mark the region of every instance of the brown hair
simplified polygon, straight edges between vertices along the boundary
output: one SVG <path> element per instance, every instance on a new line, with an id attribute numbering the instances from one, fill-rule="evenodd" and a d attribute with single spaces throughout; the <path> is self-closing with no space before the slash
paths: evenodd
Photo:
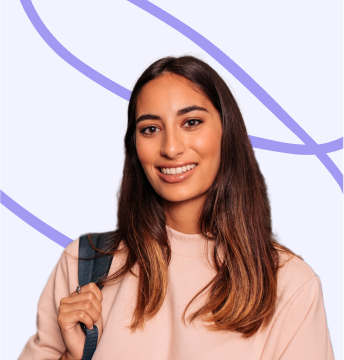
<path id="1" fill-rule="evenodd" d="M 240 110 L 229 88 L 219 75 L 207 64 L 192 56 L 166 57 L 155 62 L 146 69 L 137 81 L 132 92 L 128 109 L 128 124 L 125 139 L 125 160 L 118 205 L 118 228 L 114 233 L 116 241 L 112 240 L 109 251 L 115 253 L 120 240 L 124 241 L 127 251 L 126 263 L 117 272 L 100 283 L 105 284 L 119 278 L 132 271 L 134 264 L 139 266 L 138 297 L 131 325 L 133 331 L 144 326 L 144 322 L 152 317 L 157 313 L 164 301 L 168 280 L 167 269 L 172 255 L 166 231 L 166 219 L 159 197 L 147 179 L 137 155 L 135 144 L 136 114 L 136 105 L 139 94 L 147 83 L 166 73 L 171 73 L 185 77 L 208 97 L 220 114 L 222 125 L 221 161 L 215 181 L 208 191 L 202 214 L 199 220 L 199 225 L 203 235 L 212 234 L 210 240 L 215 242 L 213 255 L 217 272 L 213 280 L 192 299 L 184 312 L 183 319 L 190 303 L 205 290 L 210 290 L 205 304 L 188 319 L 192 321 L 197 318 L 202 318 L 211 330 L 228 330 L 240 332 L 247 338 L 257 332 L 261 325 L 267 325 L 274 312 L 277 295 L 277 274 L 280 264 L 278 251 L 294 254 L 276 242 L 272 233 L 270 208 L 265 181 L 261 173 L 252 148 Z M 224 255 L 219 258 L 220 248 Z"/>

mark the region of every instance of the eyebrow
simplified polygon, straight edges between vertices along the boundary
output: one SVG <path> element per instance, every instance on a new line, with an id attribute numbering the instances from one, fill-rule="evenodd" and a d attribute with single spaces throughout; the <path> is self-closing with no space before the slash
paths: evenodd
<path id="1" fill-rule="evenodd" d="M 180 116 L 188 113 L 194 111 L 201 111 L 208 112 L 208 110 L 207 109 L 196 105 L 192 105 L 185 108 L 181 109 L 177 111 L 177 116 Z M 143 114 L 136 120 L 136 124 L 142 121 L 147 120 L 161 120 L 161 117 L 157 115 L 149 114 Z"/>

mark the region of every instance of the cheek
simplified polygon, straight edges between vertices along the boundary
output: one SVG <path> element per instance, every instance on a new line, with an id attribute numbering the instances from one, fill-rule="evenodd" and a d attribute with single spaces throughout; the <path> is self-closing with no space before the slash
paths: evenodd
<path id="1" fill-rule="evenodd" d="M 215 167 L 217 166 L 220 160 L 221 148 L 221 132 L 214 130 L 212 131 L 207 131 L 197 137 L 194 141 L 194 148 L 204 161 L 212 162 Z"/>
<path id="2" fill-rule="evenodd" d="M 154 162 L 156 154 L 156 146 L 154 146 L 154 142 L 150 141 L 148 144 L 147 141 L 143 141 L 146 139 L 140 139 L 140 138 L 136 140 L 136 149 L 138 157 L 143 167 L 145 172 L 147 172 L 146 171 L 150 165 L 154 164 Z"/>

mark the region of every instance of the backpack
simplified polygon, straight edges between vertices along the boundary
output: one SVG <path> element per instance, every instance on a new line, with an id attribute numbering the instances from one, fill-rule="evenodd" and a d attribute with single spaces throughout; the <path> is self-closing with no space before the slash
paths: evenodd
<path id="1" fill-rule="evenodd" d="M 88 258 L 96 257 L 97 253 L 90 244 L 88 238 L 88 234 L 86 234 L 79 237 L 79 250 L 78 271 L 79 287 L 83 286 L 93 282 L 97 284 L 100 279 L 107 276 L 112 262 L 113 257 L 110 255 L 104 255 L 98 258 L 87 260 Z M 82 323 L 80 323 L 83 330 L 86 336 L 82 360 L 91 360 L 96 349 L 98 340 L 98 328 L 94 325 L 92 330 L 90 330 Z M 92 244 L 99 249 L 105 250 L 104 246 L 109 237 L 115 232 L 108 232 L 106 233 L 96 233 L 90 234 Z M 101 290 L 102 286 L 98 288 Z M 82 260 L 84 257 L 86 260 Z"/>

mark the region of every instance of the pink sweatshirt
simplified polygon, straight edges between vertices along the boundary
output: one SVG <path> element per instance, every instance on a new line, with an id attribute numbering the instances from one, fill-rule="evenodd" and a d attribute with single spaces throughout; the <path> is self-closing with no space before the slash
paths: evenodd
<path id="1" fill-rule="evenodd" d="M 214 332 L 207 330 L 199 320 L 187 326 L 183 324 L 181 318 L 186 305 L 197 292 L 214 277 L 215 272 L 208 262 L 205 253 L 207 243 L 201 234 L 184 234 L 167 227 L 172 250 L 172 257 L 169 269 L 169 280 L 168 291 L 163 305 L 156 316 L 147 322 L 143 331 L 138 330 L 132 334 L 127 327 L 131 321 L 131 316 L 136 303 L 137 280 L 131 273 L 116 283 L 103 289 L 102 313 L 104 324 L 103 334 L 93 358 L 95 360 L 205 360 L 213 359 L 254 360 L 330 360 L 334 357 L 326 321 L 320 280 L 310 267 L 296 257 L 291 258 L 279 272 L 277 310 L 271 323 L 252 337 L 244 339 L 241 334 L 233 332 Z M 57 321 L 58 308 L 62 297 L 66 297 L 75 290 L 78 284 L 77 260 L 78 252 L 78 240 L 75 240 L 66 248 L 54 269 L 45 287 L 38 304 L 37 325 L 37 333 L 30 338 L 19 357 L 20 360 L 41 360 L 58 359 L 65 349 Z M 111 274 L 122 264 L 125 255 L 119 255 L 112 261 Z M 196 310 L 205 298 L 201 297 L 190 307 L 190 311 Z"/>

